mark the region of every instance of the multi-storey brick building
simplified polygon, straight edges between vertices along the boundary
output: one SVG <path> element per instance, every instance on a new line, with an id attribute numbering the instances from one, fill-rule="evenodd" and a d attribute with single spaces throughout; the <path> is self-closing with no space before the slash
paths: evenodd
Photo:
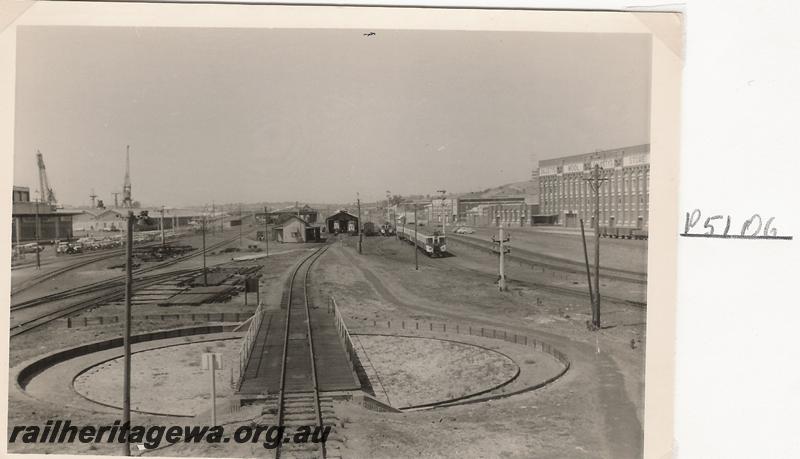
<path id="1" fill-rule="evenodd" d="M 540 214 L 553 216 L 557 224 L 570 227 L 579 226 L 579 219 L 583 219 L 586 225 L 593 225 L 594 195 L 588 179 L 594 166 L 599 165 L 603 181 L 600 188 L 600 226 L 647 229 L 648 223 L 649 197 L 649 144 L 648 144 L 539 161 Z"/>

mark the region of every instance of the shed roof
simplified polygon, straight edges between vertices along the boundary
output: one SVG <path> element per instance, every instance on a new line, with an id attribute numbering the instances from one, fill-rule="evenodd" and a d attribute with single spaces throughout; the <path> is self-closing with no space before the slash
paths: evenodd
<path id="1" fill-rule="evenodd" d="M 296 220 L 302 223 L 306 227 L 310 226 L 306 221 L 301 218 L 294 215 L 289 215 L 287 214 L 280 217 L 276 223 L 276 225 L 280 225 L 273 228 L 277 229 L 281 228 L 287 225 L 292 220 Z"/>
<path id="2" fill-rule="evenodd" d="M 348 217 L 351 219 L 357 220 L 359 218 L 345 210 L 341 210 L 336 213 L 328 217 L 327 218 L 326 220 L 340 219 L 343 217 Z"/>

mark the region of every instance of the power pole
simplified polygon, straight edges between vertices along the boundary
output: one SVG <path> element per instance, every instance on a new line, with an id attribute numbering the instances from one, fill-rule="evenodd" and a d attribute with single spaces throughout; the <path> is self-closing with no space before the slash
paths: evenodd
<path id="1" fill-rule="evenodd" d="M 36 245 L 35 249 L 36 253 L 36 266 L 37 270 L 41 269 L 40 262 L 40 253 L 39 249 L 40 235 L 39 237 L 40 231 L 39 204 L 39 195 L 36 199 L 35 210 L 35 223 L 34 232 Z"/>
<path id="2" fill-rule="evenodd" d="M 437 190 L 437 192 L 442 194 L 442 202 L 440 210 L 443 226 L 443 230 L 442 235 L 446 237 L 446 231 L 447 215 L 445 211 L 445 202 L 446 190 Z"/>
<path id="3" fill-rule="evenodd" d="M 591 274 L 587 247 L 585 234 L 584 227 L 584 223 L 583 219 L 580 219 L 581 231 L 585 260 L 587 276 L 587 284 L 589 289 L 590 297 L 590 301 L 593 309 L 594 305 L 594 292 L 591 280 Z"/>
<path id="4" fill-rule="evenodd" d="M 133 211 L 129 211 L 127 217 L 126 270 L 125 299 L 124 334 L 123 339 L 124 354 L 123 387 L 123 426 L 130 426 L 131 362 L 131 315 L 132 291 L 133 275 L 132 277 L 133 265 L 132 249 L 133 243 L 134 219 Z M 130 456 L 130 436 L 126 431 L 123 449 L 123 456 Z"/>
<path id="5" fill-rule="evenodd" d="M 215 205 L 213 201 L 212 202 L 212 211 L 211 220 L 212 220 L 211 224 L 212 234 L 215 234 L 215 229 L 214 220 L 216 216 L 215 209 Z"/>
<path id="6" fill-rule="evenodd" d="M 206 256 L 206 218 L 204 215 L 203 219 L 202 230 L 202 242 L 203 264 L 203 272 L 204 286 L 207 286 L 207 279 Z"/>
<path id="7" fill-rule="evenodd" d="M 358 250 L 359 254 L 362 254 L 362 248 L 363 240 L 361 228 L 362 227 L 361 220 L 361 216 L 360 197 L 357 197 L 358 219 L 357 226 L 357 230 L 359 235 L 358 246 Z"/>
<path id="8" fill-rule="evenodd" d="M 601 169 L 599 164 L 595 164 L 591 174 L 590 178 L 586 179 L 589 183 L 591 188 L 595 194 L 594 211 L 595 255 L 594 263 L 595 261 L 594 294 L 592 312 L 592 325 L 595 330 L 599 329 L 601 325 L 600 316 L 601 303 L 599 287 L 600 255 L 600 228 L 599 224 L 600 218 L 600 188 L 603 181 L 608 180 L 600 177 Z"/>
<path id="9" fill-rule="evenodd" d="M 417 210 L 417 205 L 415 201 L 414 206 L 414 223 L 415 227 L 413 244 L 415 257 L 415 270 L 419 270 L 417 241 L 418 239 L 418 233 Z"/>
<path id="10" fill-rule="evenodd" d="M 242 234 L 243 220 L 242 207 L 240 202 L 239 207 L 239 226 L 240 230 L 239 232 L 239 236 L 240 248 L 242 245 Z"/>
<path id="11" fill-rule="evenodd" d="M 269 255 L 269 216 L 267 213 L 267 208 L 268 207 L 264 206 L 264 244 L 266 244 L 266 253 L 268 257 Z"/>
<path id="12" fill-rule="evenodd" d="M 406 237 L 405 230 L 407 218 L 407 208 L 405 204 L 404 203 L 403 210 L 403 218 L 402 216 L 403 222 L 403 231 L 404 237 Z M 399 240 L 399 236 L 398 234 L 398 238 Z"/>
<path id="13" fill-rule="evenodd" d="M 160 211 L 160 222 L 161 240 L 161 244 L 163 248 L 165 245 L 165 239 L 164 218 L 164 207 L 162 204 Z"/>

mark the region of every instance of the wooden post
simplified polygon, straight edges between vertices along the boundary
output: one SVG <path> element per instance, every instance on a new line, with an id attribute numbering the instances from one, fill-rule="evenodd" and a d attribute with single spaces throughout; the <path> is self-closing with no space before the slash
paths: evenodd
<path id="1" fill-rule="evenodd" d="M 499 228 L 499 273 L 500 277 L 499 282 L 499 287 L 500 291 L 506 291 L 506 285 L 504 263 L 504 235 L 502 223 L 500 223 Z"/>
<path id="2" fill-rule="evenodd" d="M 134 224 L 134 216 L 133 212 L 129 211 L 127 217 L 126 272 L 125 295 L 125 316 L 123 342 L 124 359 L 123 378 L 123 414 L 122 425 L 130 425 L 131 364 L 131 306 L 133 290 L 132 286 L 133 282 L 132 252 Z M 123 446 L 123 456 L 130 456 L 130 435 L 125 435 Z"/>
<path id="3" fill-rule="evenodd" d="M 587 285 L 589 289 L 590 297 L 590 302 L 592 306 L 592 313 L 594 308 L 594 292 L 593 292 L 591 275 L 587 247 L 584 228 L 584 223 L 583 219 L 580 219 L 581 231 L 584 253 L 585 257 L 585 261 L 587 276 Z"/>
<path id="4" fill-rule="evenodd" d="M 418 243 L 418 231 L 417 210 L 417 206 L 414 202 L 414 222 L 415 226 L 414 235 L 414 239 L 413 243 L 415 258 L 415 270 L 419 270 L 417 241 Z"/>

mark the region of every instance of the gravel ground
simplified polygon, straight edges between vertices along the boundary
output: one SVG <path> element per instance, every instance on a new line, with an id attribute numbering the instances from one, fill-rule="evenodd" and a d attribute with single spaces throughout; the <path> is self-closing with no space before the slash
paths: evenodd
<path id="1" fill-rule="evenodd" d="M 201 368 L 200 361 L 202 352 L 222 353 L 223 370 L 217 371 L 216 378 L 217 403 L 222 403 L 234 394 L 230 377 L 232 368 L 237 365 L 240 340 L 227 340 L 210 343 L 199 343 L 152 350 L 134 354 L 131 360 L 132 373 L 131 390 L 132 409 L 158 413 L 168 413 L 194 416 L 210 409 L 210 384 L 208 371 Z M 115 359 L 94 367 L 76 378 L 74 385 L 77 392 L 94 401 L 119 407 L 122 405 L 121 394 L 119 389 L 122 385 L 123 363 L 122 359 Z"/>
<path id="2" fill-rule="evenodd" d="M 122 323 L 72 328 L 67 329 L 63 322 L 56 321 L 32 332 L 13 338 L 10 343 L 9 365 L 13 367 L 21 362 L 52 351 L 93 341 L 118 337 L 122 334 Z M 120 415 L 88 410 L 57 408 L 26 397 L 9 396 L 8 407 L 9 434 L 13 425 L 43 425 L 47 420 L 70 419 L 73 424 L 93 425 L 110 424 L 120 419 Z M 270 244 L 270 256 L 257 262 L 263 265 L 261 284 L 262 299 L 269 308 L 278 308 L 284 281 L 290 267 L 303 256 L 318 246 L 311 244 Z M 15 443 L 8 446 L 11 453 L 48 453 L 120 455 L 122 446 L 113 444 L 30 444 Z M 235 298 L 231 302 L 214 305 L 207 305 L 177 309 L 154 306 L 137 307 L 133 314 L 153 314 L 183 312 L 191 313 L 251 311 L 255 307 L 254 300 L 246 309 L 240 299 Z M 200 324 L 185 320 L 177 321 L 149 320 L 136 322 L 131 326 L 134 334 L 143 332 L 188 326 Z M 136 414 L 132 421 L 141 425 L 186 425 L 186 418 L 170 418 Z M 108 305 L 82 313 L 91 316 L 108 316 L 121 313 L 122 306 Z M 242 453 L 231 453 L 233 457 L 252 456 L 259 451 L 263 454 L 264 448 L 241 448 Z M 233 253 L 209 256 L 207 261 L 209 265 L 215 262 L 230 261 Z M 203 445 L 210 456 L 227 456 L 219 449 L 222 445 Z M 202 258 L 198 257 L 169 269 L 202 266 Z M 58 277 L 59 284 L 64 288 L 76 285 Z M 243 247 L 257 242 L 245 237 Z M 226 237 L 234 235 L 228 231 Z M 42 288 L 50 288 L 46 283 Z M 239 451 L 234 446 L 231 451 Z M 202 455 L 195 451 L 195 456 Z"/>
<path id="3" fill-rule="evenodd" d="M 372 336 L 365 335 L 356 337 L 366 352 L 369 361 L 379 376 L 382 387 L 386 392 L 392 406 L 401 407 L 435 402 L 468 395 L 500 384 L 515 376 L 518 368 L 512 360 L 498 353 L 465 344 L 422 338 L 409 338 L 386 336 Z"/>
<path id="4" fill-rule="evenodd" d="M 529 227 L 505 229 L 506 233 L 511 235 L 511 246 L 530 250 L 547 255 L 564 258 L 583 263 L 585 260 L 580 232 L 567 231 L 556 233 Z M 601 266 L 647 273 L 647 241 L 606 238 L 601 238 L 600 253 Z M 498 232 L 498 228 L 475 228 L 476 232 L 467 236 L 487 241 Z M 590 261 L 593 260 L 594 241 L 592 233 L 587 233 L 587 247 L 589 251 Z"/>
<path id="5" fill-rule="evenodd" d="M 491 255 L 460 255 L 435 261 L 420 255 L 420 271 L 414 269 L 412 248 L 393 239 L 366 238 L 362 257 L 354 249 L 353 239 L 345 237 L 327 252 L 312 271 L 312 293 L 320 298 L 333 294 L 349 323 L 354 324 L 372 319 L 404 318 L 470 321 L 528 334 L 555 345 L 569 356 L 573 367 L 560 379 L 542 389 L 491 402 L 409 413 L 376 413 L 350 403 L 336 403 L 336 413 L 342 424 L 336 428 L 345 439 L 344 457 L 620 457 L 641 456 L 641 415 L 643 404 L 645 311 L 624 304 L 604 303 L 604 328 L 599 334 L 587 331 L 584 323 L 588 316 L 588 300 L 546 289 L 556 280 L 534 279 L 510 271 L 509 292 L 499 292 L 496 287 L 496 262 Z M 55 324 L 11 341 L 11 364 L 54 349 L 98 339 L 119 336 L 119 326 L 88 327 L 63 333 Z M 48 419 L 69 418 L 74 423 L 96 424 L 113 422 L 118 416 L 80 410 L 45 409 L 30 399 L 9 399 L 9 424 L 41 424 Z M 264 262 L 263 297 L 269 308 L 278 307 L 282 285 L 290 267 L 316 245 L 270 245 L 271 256 Z M 261 445 L 232 445 L 168 448 L 158 454 L 233 457 L 264 455 Z M 119 445 L 14 445 L 12 452 L 69 452 L 81 454 L 119 454 Z M 140 424 L 184 424 L 184 420 L 137 416 L 134 421 Z M 135 332 L 165 327 L 163 322 L 135 324 Z M 209 308 L 233 307 L 230 303 Z M 216 258 L 223 262 L 231 253 Z M 102 308 L 91 312 L 101 315 Z"/>
<path id="6" fill-rule="evenodd" d="M 527 282 L 511 281 L 509 292 L 499 292 L 494 284 L 496 260 L 491 257 L 429 259 L 420 254 L 420 271 L 415 271 L 413 248 L 392 239 L 365 238 L 364 255 L 358 256 L 352 240 L 345 240 L 324 255 L 314 270 L 314 278 L 320 295 L 335 295 L 340 308 L 352 325 L 372 320 L 390 319 L 394 316 L 479 322 L 539 336 L 567 354 L 574 365 L 565 376 L 543 389 L 496 402 L 418 413 L 375 417 L 359 407 L 343 407 L 340 415 L 351 420 L 346 429 L 348 456 L 359 457 L 592 457 L 636 457 L 641 455 L 641 416 L 643 411 L 645 310 L 624 304 L 604 303 L 605 329 L 597 333 L 587 331 L 588 301 L 552 292 Z M 633 338 L 635 350 L 629 345 Z"/>

